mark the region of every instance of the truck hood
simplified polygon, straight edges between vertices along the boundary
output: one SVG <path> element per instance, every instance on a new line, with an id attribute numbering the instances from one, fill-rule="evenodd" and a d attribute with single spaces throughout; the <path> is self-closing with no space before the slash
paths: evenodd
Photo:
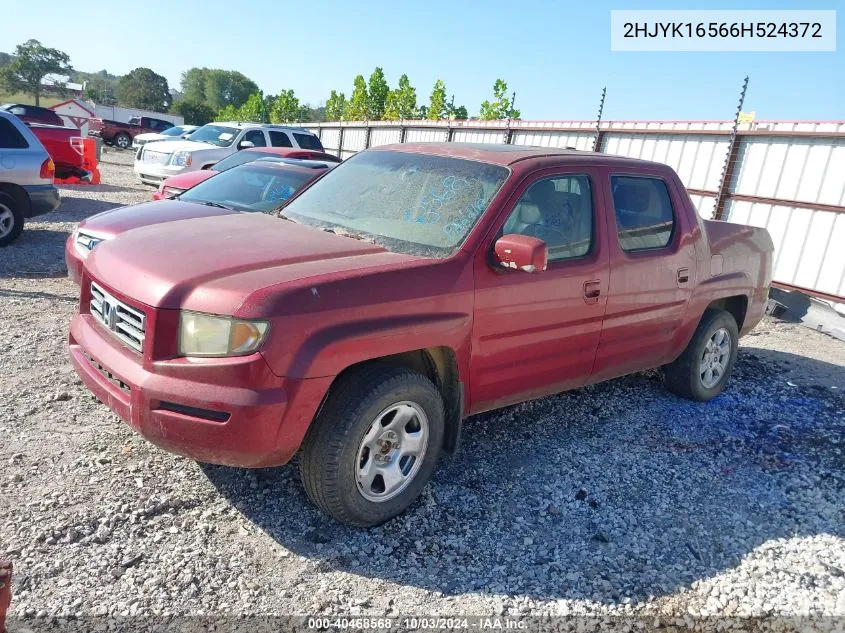
<path id="1" fill-rule="evenodd" d="M 138 228 L 99 245 L 87 258 L 85 266 L 91 276 L 117 292 L 146 305 L 162 308 L 185 309 L 233 316 L 254 291 L 306 278 L 310 279 L 364 268 L 395 265 L 421 258 L 387 252 L 382 246 L 337 235 L 263 214 L 255 213 L 185 220 Z"/>
<path id="2" fill-rule="evenodd" d="M 150 132 L 152 133 L 144 133 L 136 135 L 134 138 L 149 142 L 157 140 L 163 140 L 165 137 L 158 133 Z"/>
<path id="3" fill-rule="evenodd" d="M 188 151 L 192 152 L 208 150 L 209 151 L 219 151 L 227 155 L 232 151 L 232 147 L 218 147 L 212 144 L 187 140 L 167 141 L 159 140 L 144 144 L 144 148 L 153 151 L 168 153 L 174 153 L 178 151 Z"/>
<path id="4" fill-rule="evenodd" d="M 144 226 L 195 218 L 205 218 L 238 213 L 237 211 L 184 201 L 172 200 L 162 200 L 113 209 L 91 216 L 79 224 L 78 230 L 104 239 L 108 239 L 126 231 Z"/>

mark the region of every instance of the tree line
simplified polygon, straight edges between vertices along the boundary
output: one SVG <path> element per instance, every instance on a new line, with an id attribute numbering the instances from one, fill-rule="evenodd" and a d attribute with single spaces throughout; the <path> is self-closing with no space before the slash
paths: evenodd
<path id="1" fill-rule="evenodd" d="M 454 94 L 447 98 L 447 88 L 442 80 L 435 81 L 427 102 L 418 104 L 416 89 L 406 74 L 400 76 L 394 89 L 388 84 L 382 67 L 376 67 L 367 81 L 361 74 L 355 76 L 348 100 L 345 92 L 332 90 L 324 105 L 315 106 L 300 102 L 293 89 L 282 90 L 278 95 L 265 95 L 254 81 L 238 71 L 194 67 L 182 73 L 179 91 L 171 90 L 166 78 L 145 67 L 136 68 L 121 77 L 103 71 L 88 73 L 74 70 L 66 53 L 46 47 L 35 39 L 16 46 L 14 54 L 0 53 L 0 86 L 12 92 L 22 92 L 32 95 L 37 106 L 43 91 L 41 81 L 47 75 L 68 76 L 70 81 L 85 84 L 83 96 L 97 103 L 179 114 L 190 124 L 201 125 L 214 120 L 233 120 L 280 123 L 343 120 L 468 119 L 470 114 L 464 105 L 455 105 Z M 517 119 L 521 114 L 514 106 L 514 97 L 503 79 L 496 79 L 493 88 L 493 98 L 480 103 L 478 118 L 486 120 Z M 63 85 L 54 87 L 62 94 Z"/>

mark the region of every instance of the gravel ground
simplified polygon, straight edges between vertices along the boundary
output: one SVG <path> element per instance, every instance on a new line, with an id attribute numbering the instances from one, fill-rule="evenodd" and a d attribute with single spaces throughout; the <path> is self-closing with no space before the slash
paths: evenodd
<path id="1" fill-rule="evenodd" d="M 78 290 L 63 276 L 63 240 L 78 220 L 105 208 L 149 199 L 152 191 L 134 183 L 127 154 L 110 152 L 102 163 L 104 186 L 63 188 L 63 207 L 29 226 L 17 244 L 0 252 L 0 520 L 0 552 L 16 561 L 12 631 L 58 627 L 66 617 L 130 618 L 135 626 L 160 623 L 162 615 L 228 616 L 285 614 L 499 616 L 581 615 L 680 618 L 813 616 L 830 623 L 845 617 L 845 343 L 803 327 L 767 319 L 744 340 L 728 391 L 707 405 L 682 401 L 664 391 L 657 371 L 640 374 L 468 419 L 460 453 L 444 459 L 422 498 L 403 516 L 373 530 L 356 530 L 330 522 L 307 502 L 295 466 L 253 471 L 201 465 L 160 451 L 134 434 L 80 384 L 66 359 L 64 345 Z M 727 619 L 696 619 L 700 628 L 724 629 Z M 225 630 L 257 631 L 257 625 L 232 622 Z M 732 623 L 748 629 L 750 619 Z"/>

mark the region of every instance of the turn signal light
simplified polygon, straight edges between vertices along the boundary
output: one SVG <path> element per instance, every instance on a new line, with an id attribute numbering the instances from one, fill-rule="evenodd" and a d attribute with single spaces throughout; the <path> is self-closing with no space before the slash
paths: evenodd
<path id="1" fill-rule="evenodd" d="M 40 170 L 40 178 L 47 179 L 54 179 L 55 173 L 55 165 L 52 159 L 48 157 L 42 164 Z"/>

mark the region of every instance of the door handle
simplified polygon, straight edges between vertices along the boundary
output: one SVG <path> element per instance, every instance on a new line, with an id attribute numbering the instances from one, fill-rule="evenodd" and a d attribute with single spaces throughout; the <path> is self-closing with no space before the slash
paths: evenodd
<path id="1" fill-rule="evenodd" d="M 678 269 L 677 274 L 677 281 L 679 285 L 688 283 L 689 279 L 689 269 L 685 267 Z"/>
<path id="2" fill-rule="evenodd" d="M 584 289 L 584 301 L 589 304 L 598 302 L 600 296 L 601 286 L 601 282 L 597 280 L 585 282 L 583 287 Z"/>

